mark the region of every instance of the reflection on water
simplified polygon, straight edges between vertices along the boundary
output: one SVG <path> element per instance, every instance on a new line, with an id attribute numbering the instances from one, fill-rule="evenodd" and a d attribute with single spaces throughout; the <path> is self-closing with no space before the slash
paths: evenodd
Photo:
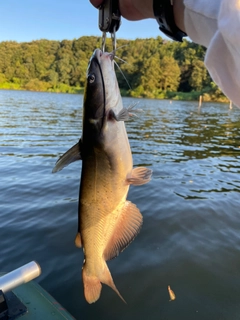
<path id="1" fill-rule="evenodd" d="M 0 217 L 1 249 L 0 262 L 2 271 L 9 271 L 31 260 L 38 260 L 43 272 L 38 281 L 78 319 L 185 319 L 217 320 L 222 319 L 238 319 L 240 311 L 239 299 L 240 293 L 240 215 L 239 210 L 240 198 L 240 110 L 235 108 L 231 110 L 224 104 L 203 104 L 201 110 L 195 102 L 185 102 L 149 100 L 139 100 L 137 108 L 144 110 L 126 124 L 135 164 L 153 168 L 153 179 L 148 185 L 130 188 L 129 199 L 138 206 L 144 217 L 143 227 L 139 235 L 121 255 L 108 263 L 116 285 L 128 304 L 124 305 L 111 289 L 104 286 L 101 298 L 96 304 L 90 306 L 84 300 L 81 278 L 82 252 L 73 245 L 77 226 L 77 203 L 81 162 L 75 163 L 53 176 L 51 171 L 57 158 L 78 140 L 81 134 L 82 106 L 82 96 L 75 95 L 6 91 L 0 91 L 0 136 L 1 208 Z M 169 303 L 168 284 L 173 289 L 177 297 L 175 301 Z M 124 98 L 124 105 L 128 106 L 137 100 Z"/>

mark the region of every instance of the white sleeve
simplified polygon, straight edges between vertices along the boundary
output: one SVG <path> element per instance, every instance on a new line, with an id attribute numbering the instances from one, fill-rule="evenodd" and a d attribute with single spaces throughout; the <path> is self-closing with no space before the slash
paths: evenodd
<path id="1" fill-rule="evenodd" d="M 185 7 L 184 20 L 186 31 L 192 41 L 207 47 L 207 50 L 205 58 L 205 64 L 213 80 L 217 84 L 233 103 L 240 107 L 240 21 L 240 0 L 184 0 Z"/>

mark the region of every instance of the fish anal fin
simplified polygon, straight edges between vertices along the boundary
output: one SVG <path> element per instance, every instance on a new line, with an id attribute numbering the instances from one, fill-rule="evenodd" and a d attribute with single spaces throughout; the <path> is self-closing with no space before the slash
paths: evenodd
<path id="1" fill-rule="evenodd" d="M 104 258 L 106 261 L 115 258 L 121 252 L 132 242 L 139 232 L 141 227 L 143 218 L 137 206 L 129 201 L 126 202 L 118 219 L 114 230 L 112 236 L 109 241 L 104 251 Z"/>
<path id="2" fill-rule="evenodd" d="M 126 178 L 127 183 L 133 185 L 137 186 L 138 185 L 142 185 L 148 183 L 151 179 L 152 174 L 152 170 L 144 167 L 137 167 L 133 169 L 130 176 Z"/>
<path id="3" fill-rule="evenodd" d="M 69 164 L 78 160 L 82 160 L 81 159 L 81 138 L 78 143 L 77 143 L 66 152 L 58 159 L 54 168 L 53 167 L 52 173 L 54 173 L 63 169 L 64 167 L 69 165 Z"/>
<path id="4" fill-rule="evenodd" d="M 81 248 L 82 246 L 82 242 L 80 232 L 78 232 L 75 239 L 75 243 L 76 247 Z"/>

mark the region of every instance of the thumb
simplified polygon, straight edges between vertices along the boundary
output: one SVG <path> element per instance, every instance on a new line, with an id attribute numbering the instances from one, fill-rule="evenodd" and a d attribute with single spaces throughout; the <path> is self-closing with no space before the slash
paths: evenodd
<path id="1" fill-rule="evenodd" d="M 95 7 L 97 8 L 102 4 L 103 0 L 90 0 L 91 4 Z"/>

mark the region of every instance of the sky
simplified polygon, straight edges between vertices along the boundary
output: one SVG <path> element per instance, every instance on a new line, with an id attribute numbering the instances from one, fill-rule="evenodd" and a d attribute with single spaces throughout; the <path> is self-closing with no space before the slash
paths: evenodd
<path id="1" fill-rule="evenodd" d="M 102 34 L 98 27 L 98 10 L 94 8 L 88 0 L 4 0 L 0 0 L 0 41 L 6 41 L 29 42 L 33 40 L 46 39 L 53 40 L 76 39 L 84 35 L 91 36 L 99 36 Z M 162 33 L 159 31 L 157 22 L 153 19 L 144 20 L 135 22 L 131 22 L 122 18 L 122 23 L 117 34 L 117 38 L 129 39 L 142 38 L 147 38 L 160 36 L 164 37 Z"/>

